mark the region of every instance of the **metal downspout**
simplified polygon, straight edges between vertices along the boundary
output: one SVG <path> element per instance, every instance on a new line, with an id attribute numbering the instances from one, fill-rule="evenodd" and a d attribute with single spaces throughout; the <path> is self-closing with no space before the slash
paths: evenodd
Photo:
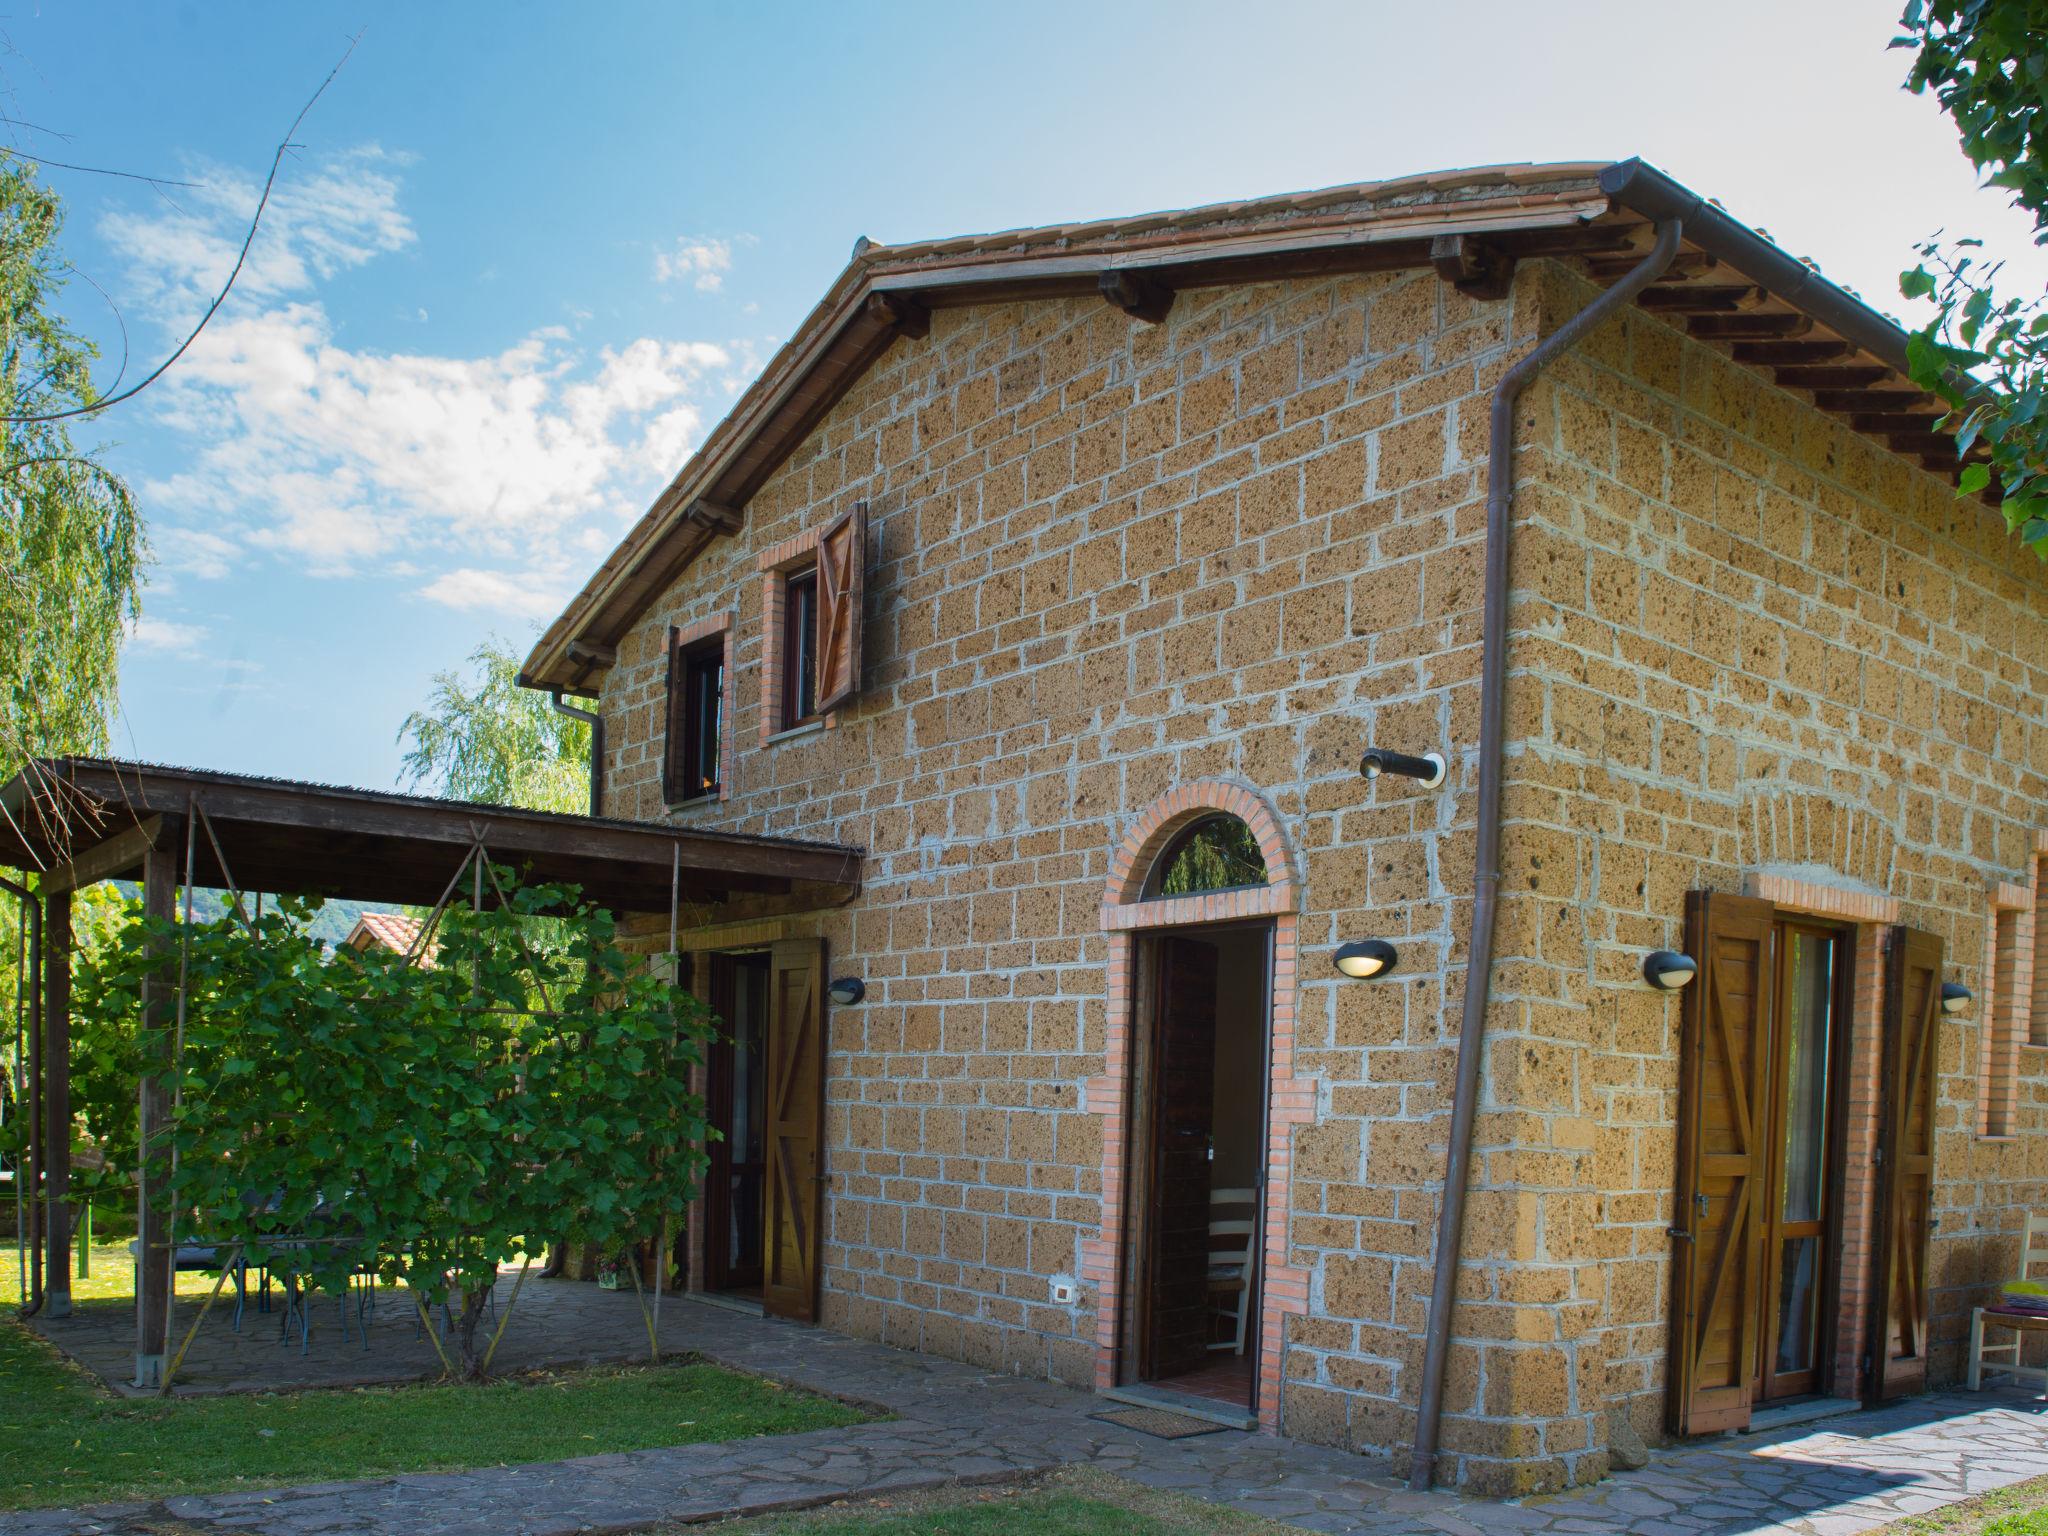
<path id="1" fill-rule="evenodd" d="M 1669 267 L 1682 236 L 1682 223 L 1674 217 L 1658 224 L 1655 244 L 1644 260 L 1507 371 L 1496 386 L 1490 412 L 1475 893 L 1447 1161 L 1410 1482 L 1418 1492 L 1432 1486 L 1440 1429 L 1443 1381 L 1455 1315 L 1456 1287 L 1490 983 L 1499 878 L 1500 784 L 1503 768 L 1509 541 L 1514 439 L 1513 413 L 1519 395 L 1538 372 L 1632 300 Z"/>
<path id="2" fill-rule="evenodd" d="M 563 688 L 549 689 L 553 708 L 558 714 L 587 723 L 591 729 L 590 764 L 590 797 L 589 814 L 594 817 L 602 815 L 603 767 L 606 741 L 604 721 L 601 714 L 571 705 L 565 701 Z"/>

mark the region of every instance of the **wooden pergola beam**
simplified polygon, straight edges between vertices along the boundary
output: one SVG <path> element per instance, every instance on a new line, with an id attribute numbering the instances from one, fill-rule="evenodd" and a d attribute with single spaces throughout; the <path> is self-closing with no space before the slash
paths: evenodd
<path id="1" fill-rule="evenodd" d="M 72 859 L 45 872 L 42 878 L 42 888 L 45 894 L 74 891 L 107 879 L 127 874 L 142 864 L 146 852 L 156 846 L 162 838 L 165 822 L 163 815 L 155 815 L 87 849 Z"/>

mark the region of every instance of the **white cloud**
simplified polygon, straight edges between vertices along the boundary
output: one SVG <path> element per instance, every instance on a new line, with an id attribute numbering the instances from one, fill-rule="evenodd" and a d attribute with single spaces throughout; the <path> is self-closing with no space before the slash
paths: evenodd
<path id="1" fill-rule="evenodd" d="M 654 274 L 658 282 L 690 280 L 698 291 L 716 291 L 722 288 L 724 276 L 732 267 L 732 243 L 717 237 L 683 236 L 678 239 L 673 249 L 655 253 Z"/>
<path id="2" fill-rule="evenodd" d="M 545 616 L 583 573 L 549 566 L 600 528 L 599 549 L 676 469 L 704 432 L 705 402 L 727 398 L 756 362 L 751 345 L 647 338 L 593 350 L 560 324 L 540 325 L 497 353 L 469 357 L 351 345 L 318 292 L 323 280 L 416 243 L 400 202 L 400 159 L 371 148 L 339 156 L 281 185 L 234 295 L 152 397 L 157 416 L 184 441 L 179 469 L 143 484 L 164 569 L 216 580 L 254 559 L 278 558 L 315 575 L 401 577 L 434 602 Z M 212 173 L 182 207 L 109 214 L 102 231 L 134 268 L 130 287 L 168 336 L 183 330 L 229 269 L 257 188 L 228 173 Z M 726 242 L 684 242 L 677 273 L 716 278 L 731 262 Z M 536 310 L 562 312 L 554 297 Z"/>
<path id="3" fill-rule="evenodd" d="M 139 615 L 131 622 L 128 632 L 129 641 L 140 650 L 178 657 L 192 657 L 198 655 L 209 633 L 207 627 Z"/>
<path id="4" fill-rule="evenodd" d="M 419 590 L 422 597 L 460 611 L 483 611 L 512 618 L 539 619 L 550 617 L 560 608 L 572 589 L 566 584 L 548 584 L 525 575 L 465 567 L 446 572 Z"/>

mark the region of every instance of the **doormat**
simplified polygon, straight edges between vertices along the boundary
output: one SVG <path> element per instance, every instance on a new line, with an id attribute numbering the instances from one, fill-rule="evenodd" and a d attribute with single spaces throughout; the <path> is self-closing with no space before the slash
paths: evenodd
<path id="1" fill-rule="evenodd" d="M 1167 1440 L 1173 1440 L 1221 1432 L 1229 1426 L 1164 1409 L 1144 1407 L 1132 1407 L 1092 1414 L 1091 1418 Z"/>

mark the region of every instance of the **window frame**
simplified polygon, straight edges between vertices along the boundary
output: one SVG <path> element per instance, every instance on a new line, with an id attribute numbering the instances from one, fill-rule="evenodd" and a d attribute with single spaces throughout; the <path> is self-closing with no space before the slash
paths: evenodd
<path id="1" fill-rule="evenodd" d="M 776 731 L 789 731 L 813 724 L 822 717 L 817 705 L 819 574 L 815 559 L 782 573 L 782 606 L 779 641 L 779 694 L 776 713 Z"/>
<path id="2" fill-rule="evenodd" d="M 735 761 L 732 681 L 734 677 L 733 614 L 729 611 L 669 631 L 668 670 L 661 763 L 661 786 L 664 803 L 673 810 L 731 798 Z M 691 673 L 715 658 L 719 683 L 714 740 L 711 745 L 715 785 L 688 792 L 689 764 L 701 761 L 701 742 L 691 740 L 702 723 L 693 721 L 694 706 L 689 685 Z"/>
<path id="3" fill-rule="evenodd" d="M 682 645 L 677 659 L 681 674 L 684 781 L 676 804 L 710 798 L 723 798 L 725 792 L 723 750 L 725 729 L 726 659 L 722 635 Z M 702 681 L 708 672 L 710 679 L 708 742 Z M 709 778 L 704 777 L 708 754 Z"/>

